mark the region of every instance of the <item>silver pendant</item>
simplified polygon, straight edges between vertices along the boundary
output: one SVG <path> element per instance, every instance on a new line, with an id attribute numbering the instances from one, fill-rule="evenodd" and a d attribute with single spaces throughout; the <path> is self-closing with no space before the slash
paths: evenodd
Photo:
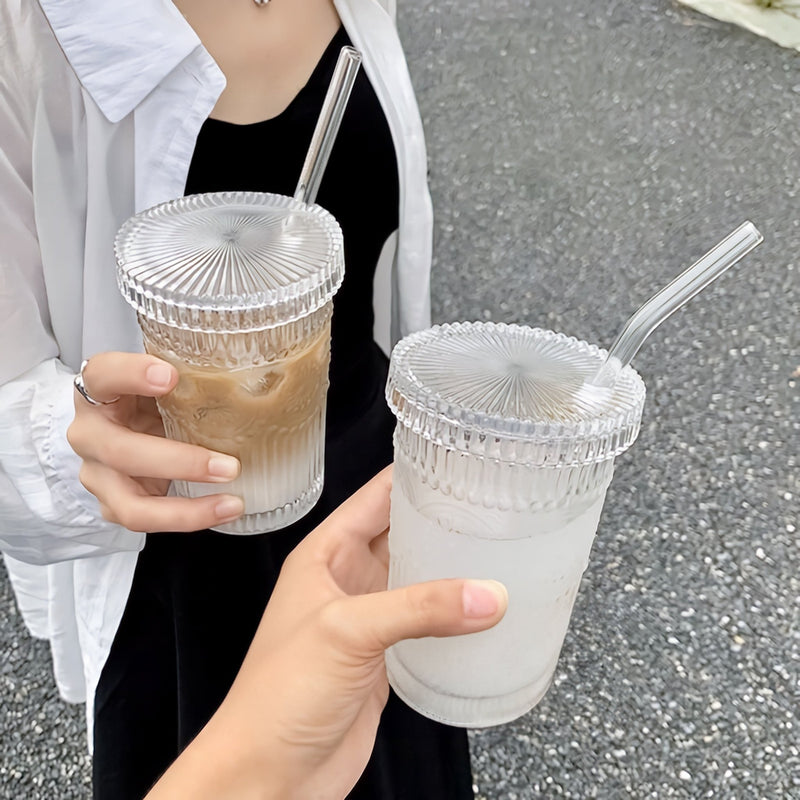
<path id="1" fill-rule="evenodd" d="M 264 6 L 268 4 L 270 0 L 254 0 L 255 4 L 259 6 Z"/>

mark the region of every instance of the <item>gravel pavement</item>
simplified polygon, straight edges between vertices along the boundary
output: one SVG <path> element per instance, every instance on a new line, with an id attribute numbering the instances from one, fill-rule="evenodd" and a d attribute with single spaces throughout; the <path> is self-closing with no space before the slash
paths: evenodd
<path id="1" fill-rule="evenodd" d="M 433 287 L 435 320 L 488 319 L 549 327 L 607 346 L 633 308 L 745 218 L 753 219 L 767 239 L 759 249 L 656 332 L 635 361 L 649 388 L 641 436 L 619 462 L 552 689 L 536 709 L 513 724 L 473 733 L 475 784 L 478 798 L 738 798 L 745 800 L 800 798 L 800 492 L 798 473 L 800 434 L 800 212 L 798 208 L 800 129 L 800 57 L 755 36 L 687 10 L 668 0 L 400 0 L 401 27 L 428 134 L 432 186 L 437 217 Z M 81 709 L 58 702 L 49 671 L 47 646 L 25 635 L 4 577 L 0 581 L 0 701 L 0 796 L 14 798 L 86 798 L 88 782 Z"/>

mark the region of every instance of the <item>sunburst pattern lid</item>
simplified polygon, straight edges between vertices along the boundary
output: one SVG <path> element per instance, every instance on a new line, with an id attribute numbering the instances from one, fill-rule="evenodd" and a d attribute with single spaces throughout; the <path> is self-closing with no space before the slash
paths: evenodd
<path id="1" fill-rule="evenodd" d="M 261 330 L 292 321 L 313 312 L 329 301 L 341 284 L 344 272 L 342 231 L 333 216 L 317 205 L 310 206 L 286 196 L 247 192 L 225 192 L 188 196 L 156 206 L 129 219 L 118 232 L 115 242 L 119 287 L 124 297 L 138 312 L 161 323 L 190 330 L 224 332 Z"/>
<path id="2" fill-rule="evenodd" d="M 645 394 L 644 383 L 632 367 L 625 367 L 612 391 L 605 393 L 599 402 L 583 403 L 581 388 L 603 361 L 606 351 L 562 334 L 523 326 L 476 322 L 440 325 L 406 337 L 393 350 L 386 395 L 388 403 L 400 422 L 421 436 L 454 450 L 511 462 L 536 466 L 568 466 L 600 461 L 619 454 L 632 444 L 638 434 Z"/>

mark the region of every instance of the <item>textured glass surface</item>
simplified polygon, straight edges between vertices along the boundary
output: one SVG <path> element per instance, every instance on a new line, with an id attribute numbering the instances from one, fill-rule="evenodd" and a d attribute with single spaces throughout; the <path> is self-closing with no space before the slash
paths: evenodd
<path id="1" fill-rule="evenodd" d="M 386 664 L 391 686 L 407 703 L 425 715 L 448 724 L 471 727 L 497 725 L 519 717 L 539 702 L 549 687 L 613 473 L 613 459 L 564 467 L 519 465 L 478 457 L 438 445 L 398 424 L 395 436 L 395 459 L 391 506 L 389 587 L 397 588 L 421 581 L 458 577 L 491 578 L 503 582 L 509 594 L 509 608 L 500 624 L 488 631 L 466 637 L 420 639 L 399 643 L 387 651 Z"/>
<path id="2" fill-rule="evenodd" d="M 246 511 L 240 519 L 215 529 L 231 533 L 260 533 L 284 528 L 306 514 L 319 498 L 323 482 L 325 410 L 330 354 L 330 324 L 333 306 L 330 302 L 313 313 L 282 326 L 254 332 L 204 333 L 164 325 L 140 316 L 146 351 L 174 364 L 180 377 L 174 391 L 156 400 L 169 438 L 199 445 L 237 457 L 243 466 L 240 477 L 225 486 L 225 491 L 242 496 Z M 220 492 L 220 484 L 173 482 L 179 496 L 194 497 Z"/>
<path id="3" fill-rule="evenodd" d="M 526 713 L 542 699 L 551 682 L 614 469 L 614 457 L 632 443 L 638 431 L 645 393 L 641 378 L 629 367 L 622 372 L 615 386 L 590 405 L 581 402 L 581 388 L 603 360 L 604 352 L 584 342 L 542 329 L 487 323 L 461 323 L 435 327 L 406 338 L 393 351 L 386 395 L 399 420 L 394 439 L 394 468 L 389 539 L 390 559 L 389 588 L 443 578 L 491 578 L 503 582 L 509 594 L 509 610 L 494 628 L 472 636 L 399 642 L 386 653 L 389 682 L 404 702 L 429 717 L 455 726 L 480 727 L 505 723 Z"/>
<path id="4" fill-rule="evenodd" d="M 591 404 L 583 403 L 581 387 L 603 361 L 604 350 L 558 333 L 515 325 L 487 323 L 458 323 L 434 327 L 405 338 L 393 351 L 386 398 L 401 423 L 430 441 L 464 452 L 515 463 L 535 465 L 563 465 L 587 463 L 613 457 L 631 445 L 638 432 L 645 392 L 644 384 L 633 368 L 625 368 L 613 390 Z"/>
<path id="5" fill-rule="evenodd" d="M 283 528 L 304 515 L 317 502 L 323 482 L 325 409 L 330 353 L 331 299 L 344 277 L 342 234 L 337 222 L 328 212 L 284 196 L 255 193 L 218 193 L 185 197 L 154 207 L 126 221 L 115 242 L 120 290 L 137 311 L 147 352 L 173 363 L 180 377 L 176 388 L 157 401 L 168 437 L 235 456 L 242 465 L 241 476 L 224 488 L 244 499 L 246 513 L 239 519 L 218 529 L 233 533 L 257 533 Z M 175 481 L 174 488 L 181 496 L 196 497 L 221 491 L 219 485 Z"/>
<path id="6" fill-rule="evenodd" d="M 198 331 L 243 331 L 269 328 L 309 314 L 329 301 L 341 284 L 344 271 L 342 235 L 336 220 L 319 206 L 309 206 L 286 196 L 258 193 L 225 193 L 187 196 L 149 209 L 128 220 L 118 232 L 115 244 L 120 289 L 128 302 L 142 315 L 171 326 Z"/>

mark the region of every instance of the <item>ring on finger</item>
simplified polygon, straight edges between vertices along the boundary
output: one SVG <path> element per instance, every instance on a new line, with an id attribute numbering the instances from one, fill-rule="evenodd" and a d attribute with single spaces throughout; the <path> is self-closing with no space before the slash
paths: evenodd
<path id="1" fill-rule="evenodd" d="M 94 406 L 110 405 L 117 402 L 120 398 L 119 396 L 107 401 L 98 400 L 90 395 L 85 385 L 84 376 L 84 370 L 88 363 L 88 359 L 82 361 L 79 372 L 75 377 L 73 382 L 75 388 L 88 403 Z"/>

